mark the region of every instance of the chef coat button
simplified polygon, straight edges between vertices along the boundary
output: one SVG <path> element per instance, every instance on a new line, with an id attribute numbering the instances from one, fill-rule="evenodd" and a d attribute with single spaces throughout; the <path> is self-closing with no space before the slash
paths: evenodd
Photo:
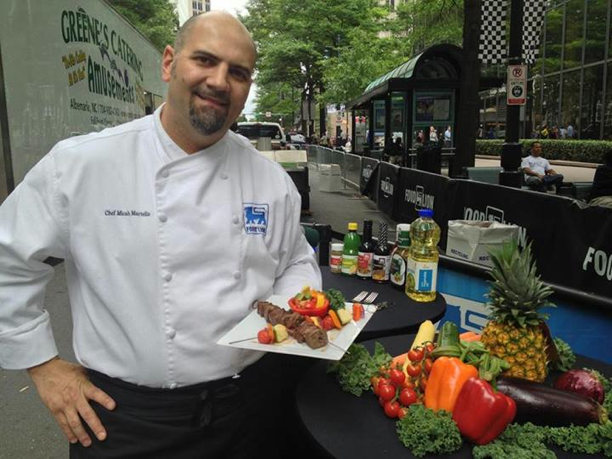
<path id="1" fill-rule="evenodd" d="M 172 328 L 168 328 L 166 331 L 166 334 L 167 338 L 172 339 L 176 336 L 176 330 Z"/>
<path id="2" fill-rule="evenodd" d="M 161 172 L 161 176 L 164 178 L 168 178 L 170 174 L 168 170 L 167 171 L 166 169 Z"/>
<path id="3" fill-rule="evenodd" d="M 171 273 L 166 273 L 165 275 L 164 273 L 163 279 L 168 282 L 172 280 L 173 276 Z"/>
<path id="4" fill-rule="evenodd" d="M 158 217 L 159 221 L 164 222 L 166 222 L 168 219 L 166 215 L 164 214 L 160 214 Z"/>
<path id="5" fill-rule="evenodd" d="M 222 173 L 221 176 L 222 179 L 225 180 L 229 177 L 228 176 L 226 173 Z"/>
<path id="6" fill-rule="evenodd" d="M 174 382 L 172 383 L 168 386 L 170 390 L 176 389 L 178 385 L 176 385 L 178 384 Z"/>
<path id="7" fill-rule="evenodd" d="M 232 220 L 234 224 L 238 224 L 239 222 L 240 221 L 238 216 L 234 216 Z"/>
<path id="8" fill-rule="evenodd" d="M 241 273 L 237 271 L 235 272 L 234 272 L 233 276 L 236 280 L 240 279 L 241 275 Z"/>

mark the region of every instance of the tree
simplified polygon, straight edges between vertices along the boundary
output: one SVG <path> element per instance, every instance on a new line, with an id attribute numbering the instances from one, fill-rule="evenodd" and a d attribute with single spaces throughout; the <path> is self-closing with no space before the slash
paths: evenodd
<path id="1" fill-rule="evenodd" d="M 325 61 L 338 54 L 339 50 L 347 44 L 347 33 L 363 24 L 365 14 L 373 4 L 372 0 L 338 0 L 331 2 L 324 0 L 310 0 L 306 3 L 301 0 L 250 0 L 246 8 L 248 15 L 242 19 L 251 31 L 258 46 L 259 54 L 257 83 L 259 88 L 272 87 L 277 84 L 286 84 L 295 89 L 299 95 L 300 104 L 304 103 L 309 106 L 314 103 L 316 95 L 325 93 L 323 74 Z M 314 121 L 310 120 L 309 130 L 303 124 L 303 130 L 311 135 Z"/>
<path id="2" fill-rule="evenodd" d="M 138 29 L 144 35 L 150 40 L 159 51 L 163 51 L 166 45 L 173 43 L 178 27 L 178 17 L 174 10 L 174 6 L 167 0 L 109 0 L 114 9 L 115 9 Z"/>

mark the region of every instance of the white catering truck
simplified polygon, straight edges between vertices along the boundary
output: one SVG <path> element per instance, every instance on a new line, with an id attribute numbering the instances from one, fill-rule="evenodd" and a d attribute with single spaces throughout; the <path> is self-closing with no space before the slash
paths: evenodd
<path id="1" fill-rule="evenodd" d="M 160 77 L 161 54 L 146 38 L 124 19 L 105 0 L 0 0 L 0 204 L 25 175 L 59 140 L 113 126 L 150 113 L 165 100 L 166 88 Z"/>

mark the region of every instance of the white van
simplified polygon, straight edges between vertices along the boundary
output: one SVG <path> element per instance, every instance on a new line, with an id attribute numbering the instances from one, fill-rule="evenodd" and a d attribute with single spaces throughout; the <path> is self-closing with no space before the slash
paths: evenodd
<path id="1" fill-rule="evenodd" d="M 261 138 L 271 138 L 272 150 L 281 150 L 285 145 L 285 137 L 284 132 L 280 124 L 269 122 L 239 122 L 236 132 L 241 135 L 249 139 L 254 146 L 257 146 L 257 141 Z"/>

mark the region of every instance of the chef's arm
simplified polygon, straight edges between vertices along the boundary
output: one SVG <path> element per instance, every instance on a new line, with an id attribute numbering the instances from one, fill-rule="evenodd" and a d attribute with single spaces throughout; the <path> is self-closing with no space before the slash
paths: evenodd
<path id="1" fill-rule="evenodd" d="M 282 244 L 283 250 L 281 254 L 280 266 L 274 286 L 274 294 L 285 295 L 294 295 L 306 285 L 318 290 L 322 288 L 321 274 L 314 251 L 307 241 L 300 224 L 301 199 L 295 187 L 291 181 L 291 193 L 289 197 L 290 203 L 287 207 L 285 233 Z"/>
<path id="2" fill-rule="evenodd" d="M 8 197 L 0 208 L 0 367 L 7 369 L 25 369 L 48 361 L 57 355 L 57 351 L 50 323 L 49 315 L 43 308 L 45 288 L 53 273 L 53 268 L 43 262 L 49 256 L 65 258 L 65 249 L 62 240 L 54 187 L 55 173 L 52 159 L 47 156 L 28 173 L 21 184 Z"/>

